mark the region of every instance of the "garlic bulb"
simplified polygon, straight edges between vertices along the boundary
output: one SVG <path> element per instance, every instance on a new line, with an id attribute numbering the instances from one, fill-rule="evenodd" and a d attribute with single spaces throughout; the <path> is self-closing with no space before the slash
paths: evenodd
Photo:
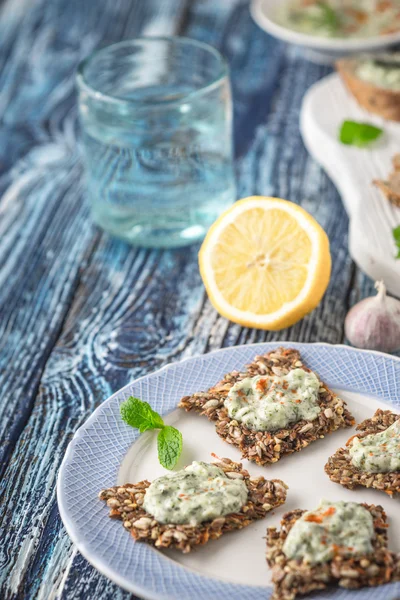
<path id="1" fill-rule="evenodd" d="M 386 288 L 383 282 L 378 282 L 374 285 L 379 292 L 376 296 L 367 298 L 361 301 L 351 308 L 346 317 L 345 322 L 345 334 L 351 344 L 359 348 L 391 352 L 400 349 L 400 301 L 386 295 Z"/>

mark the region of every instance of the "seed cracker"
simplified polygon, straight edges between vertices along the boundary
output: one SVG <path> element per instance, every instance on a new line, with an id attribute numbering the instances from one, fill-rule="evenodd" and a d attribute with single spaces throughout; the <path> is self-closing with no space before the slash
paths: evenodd
<path id="1" fill-rule="evenodd" d="M 137 541 L 146 542 L 158 548 L 174 548 L 186 553 L 190 552 L 193 547 L 207 543 L 211 539 L 217 539 L 222 535 L 230 531 L 242 529 L 257 520 L 265 517 L 268 512 L 276 508 L 285 502 L 287 485 L 279 479 L 267 480 L 263 477 L 250 477 L 248 471 L 242 468 L 241 463 L 236 463 L 227 458 L 222 458 L 212 464 L 222 469 L 229 477 L 243 479 L 248 490 L 248 501 L 239 512 L 230 514 L 195 526 L 189 525 L 162 524 L 156 520 L 142 508 L 146 489 L 150 486 L 150 482 L 146 480 L 135 484 L 127 484 L 103 490 L 99 493 L 99 498 L 104 501 L 111 510 L 108 516 L 123 521 L 123 525 Z"/>
<path id="2" fill-rule="evenodd" d="M 340 60 L 336 62 L 336 67 L 345 85 L 361 107 L 371 113 L 377 114 L 387 120 L 400 121 L 400 96 L 398 91 L 380 87 L 371 82 L 366 81 L 358 77 L 357 72 L 358 68 L 361 63 L 360 58 L 356 58 L 349 57 Z"/>
<path id="3" fill-rule="evenodd" d="M 381 190 L 382 192 L 391 203 L 397 206 L 400 206 L 400 155 L 396 154 L 392 159 L 393 170 L 388 176 L 386 180 L 381 180 L 379 179 L 373 180 L 373 184 Z"/>
<path id="4" fill-rule="evenodd" d="M 293 369 L 300 368 L 309 371 L 303 364 L 299 351 L 292 349 L 279 348 L 262 356 L 256 356 L 253 362 L 248 365 L 245 371 L 241 372 L 236 371 L 229 373 L 218 383 L 205 392 L 201 392 L 182 398 L 178 406 L 188 411 L 192 410 L 206 416 L 210 420 L 216 422 L 216 431 L 221 438 L 240 449 L 242 453 L 242 457 L 262 465 L 278 462 L 284 455 L 302 450 L 311 443 L 340 428 L 354 426 L 354 420 L 344 401 L 339 398 L 321 382 L 319 394 L 319 403 L 322 409 L 318 418 L 313 421 L 302 420 L 287 429 L 281 429 L 273 433 L 251 430 L 241 423 L 229 417 L 228 412 L 224 405 L 224 401 L 231 387 L 237 382 L 247 377 L 272 375 L 283 376 Z"/>
<path id="5" fill-rule="evenodd" d="M 348 445 L 355 436 L 352 436 L 348 441 L 345 448 L 341 448 L 330 458 L 325 466 L 325 471 L 333 482 L 338 483 L 349 489 L 353 489 L 359 486 L 380 490 L 391 496 L 396 493 L 400 493 L 400 471 L 385 473 L 370 473 L 360 470 L 352 464 Z M 400 419 L 400 415 L 387 410 L 378 409 L 372 418 L 365 420 L 357 426 L 356 430 L 362 432 L 356 436 L 361 439 L 367 435 L 379 433 L 383 431 L 393 424 L 398 419 Z"/>
<path id="6" fill-rule="evenodd" d="M 273 527 L 267 529 L 267 563 L 272 569 L 272 578 L 274 585 L 274 593 L 270 600 L 293 600 L 299 595 L 303 595 L 335 585 L 349 589 L 377 586 L 382 584 L 400 580 L 400 556 L 388 550 L 387 522 L 385 512 L 381 506 L 368 505 L 362 504 L 373 516 L 375 536 L 373 543 L 374 550 L 372 554 L 356 557 L 348 557 L 340 554 L 340 549 L 335 557 L 331 560 L 321 564 L 311 565 L 300 559 L 288 559 L 283 552 L 283 545 L 289 532 L 295 523 L 306 511 L 302 510 L 294 510 L 285 514 L 282 519 L 280 531 Z"/>

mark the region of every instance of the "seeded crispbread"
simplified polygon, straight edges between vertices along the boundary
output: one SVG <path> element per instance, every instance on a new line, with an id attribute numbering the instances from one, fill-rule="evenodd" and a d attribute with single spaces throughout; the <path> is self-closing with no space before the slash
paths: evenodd
<path id="1" fill-rule="evenodd" d="M 400 121 L 400 92 L 397 90 L 392 90 L 380 87 L 357 76 L 356 71 L 360 63 L 360 58 L 345 58 L 336 62 L 336 68 L 348 90 L 354 97 L 360 106 L 368 111 L 379 115 L 387 120 Z"/>
<path id="2" fill-rule="evenodd" d="M 345 448 L 341 448 L 330 458 L 325 466 L 325 471 L 333 482 L 338 483 L 347 488 L 352 489 L 361 486 L 372 488 L 383 491 L 391 496 L 395 493 L 400 493 L 400 471 L 385 473 L 369 473 L 360 470 L 352 464 L 348 445 L 355 436 L 352 436 L 348 441 Z M 393 424 L 396 420 L 400 419 L 400 415 L 387 410 L 378 409 L 372 418 L 365 420 L 357 426 L 356 430 L 362 432 L 356 436 L 361 438 L 367 435 L 379 433 L 383 431 Z"/>
<path id="3" fill-rule="evenodd" d="M 373 184 L 378 187 L 390 202 L 395 205 L 400 207 L 400 154 L 396 154 L 392 159 L 393 171 L 391 172 L 386 180 L 373 180 Z"/>
<path id="4" fill-rule="evenodd" d="M 271 600 L 293 600 L 299 595 L 303 595 L 335 585 L 349 589 L 376 586 L 400 579 L 400 557 L 388 550 L 387 525 L 385 512 L 381 506 L 362 504 L 372 515 L 374 522 L 375 537 L 373 541 L 374 550 L 372 554 L 350 558 L 340 553 L 340 547 L 337 555 L 331 560 L 321 564 L 311 565 L 300 559 L 296 560 L 288 559 L 283 551 L 283 545 L 289 532 L 295 523 L 306 511 L 302 510 L 296 510 L 286 513 L 282 518 L 280 531 L 273 527 L 267 529 L 267 563 L 272 569 L 272 578 L 274 585 L 274 592 Z"/>
<path id="5" fill-rule="evenodd" d="M 354 425 L 354 419 L 348 410 L 344 401 L 340 399 L 321 382 L 319 401 L 322 410 L 318 418 L 313 421 L 301 420 L 289 428 L 279 430 L 274 433 L 250 430 L 244 425 L 229 417 L 224 401 L 231 387 L 237 382 L 247 377 L 252 377 L 257 375 L 270 376 L 274 375 L 283 376 L 293 369 L 300 368 L 309 371 L 303 364 L 299 351 L 292 349 L 279 348 L 262 356 L 256 356 L 253 362 L 248 365 L 245 371 L 241 372 L 235 371 L 226 375 L 220 382 L 205 392 L 201 392 L 182 398 L 178 406 L 188 411 L 192 410 L 206 416 L 210 420 L 216 422 L 216 431 L 221 438 L 240 449 L 242 453 L 242 457 L 262 465 L 278 462 L 284 455 L 301 450 L 313 442 L 342 427 L 348 427 Z"/>
<path id="6" fill-rule="evenodd" d="M 186 553 L 190 552 L 193 547 L 207 543 L 211 539 L 217 539 L 222 535 L 230 531 L 242 529 L 253 522 L 266 516 L 268 512 L 276 508 L 285 502 L 287 485 L 279 479 L 267 480 L 263 477 L 250 477 L 248 471 L 244 470 L 240 463 L 236 463 L 225 457 L 212 463 L 222 469 L 229 477 L 243 479 L 248 490 L 248 501 L 239 512 L 230 514 L 195 526 L 189 525 L 162 524 L 156 520 L 142 507 L 146 490 L 151 485 L 147 480 L 134 484 L 127 484 L 103 490 L 99 493 L 99 498 L 104 501 L 111 510 L 108 516 L 123 521 L 124 526 L 136 540 L 146 542 L 158 548 L 174 548 Z"/>

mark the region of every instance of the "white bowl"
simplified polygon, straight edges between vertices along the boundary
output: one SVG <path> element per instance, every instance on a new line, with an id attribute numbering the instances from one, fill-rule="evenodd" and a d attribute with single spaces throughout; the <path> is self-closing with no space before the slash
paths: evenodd
<path id="1" fill-rule="evenodd" d="M 251 14 L 256 23 L 264 30 L 275 37 L 284 41 L 303 47 L 306 51 L 306 56 L 314 61 L 327 63 L 332 62 L 340 57 L 356 53 L 383 50 L 393 45 L 400 43 L 400 32 L 366 38 L 327 38 L 305 34 L 280 25 L 275 20 L 277 11 L 284 1 L 286 2 L 291 0 L 252 0 L 251 9 Z"/>

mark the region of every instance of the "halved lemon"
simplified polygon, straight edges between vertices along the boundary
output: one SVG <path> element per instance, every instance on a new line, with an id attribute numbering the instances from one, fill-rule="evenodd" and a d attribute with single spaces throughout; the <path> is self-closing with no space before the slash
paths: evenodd
<path id="1" fill-rule="evenodd" d="M 200 272 L 211 302 L 221 315 L 244 326 L 273 330 L 278 330 L 294 324 L 318 305 L 328 285 L 331 271 L 331 261 L 328 236 L 311 215 L 294 203 L 277 198 L 254 196 L 239 201 L 221 215 L 208 231 L 199 254 Z"/>

